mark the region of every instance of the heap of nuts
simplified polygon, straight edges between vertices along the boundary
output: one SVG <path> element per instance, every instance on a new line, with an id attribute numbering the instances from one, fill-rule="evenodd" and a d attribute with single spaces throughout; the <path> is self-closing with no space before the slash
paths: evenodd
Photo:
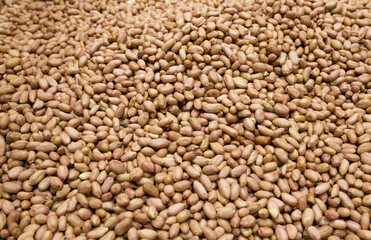
<path id="1" fill-rule="evenodd" d="M 78 0 L 5 0 L 0 3 L 0 239 L 25 240 L 99 239 L 106 240 L 172 239 L 181 240 L 268 240 L 324 239 L 333 240 L 371 240 L 371 0 Z"/>

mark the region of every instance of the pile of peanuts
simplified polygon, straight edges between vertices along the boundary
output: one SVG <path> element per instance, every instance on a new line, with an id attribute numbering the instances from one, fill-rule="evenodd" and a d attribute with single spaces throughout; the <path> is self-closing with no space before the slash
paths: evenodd
<path id="1" fill-rule="evenodd" d="M 171 239 L 182 240 L 294 240 L 298 239 L 371 240 L 371 0 L 77 0 L 2 0 L 0 6 L 0 238 L 10 240 L 62 240 L 66 239 L 139 240 Z"/>

